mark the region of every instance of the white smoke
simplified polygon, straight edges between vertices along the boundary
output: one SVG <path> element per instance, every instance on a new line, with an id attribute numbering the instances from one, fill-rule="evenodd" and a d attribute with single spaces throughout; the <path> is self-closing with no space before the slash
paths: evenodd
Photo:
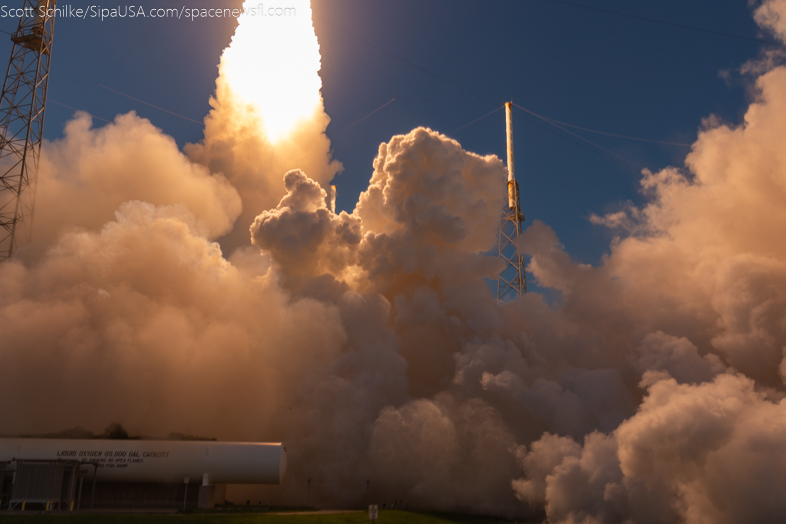
<path id="1" fill-rule="evenodd" d="M 544 512 L 550 523 L 701 523 L 780 522 L 786 514 L 786 395 L 786 250 L 781 240 L 786 233 L 786 70 L 765 56 L 757 66 L 756 95 L 738 126 L 707 119 L 683 167 L 642 174 L 646 204 L 592 219 L 619 232 L 607 257 L 596 267 L 574 262 L 550 227 L 535 220 L 522 238 L 533 279 L 563 295 L 559 308 L 535 293 L 499 306 L 482 279 L 495 277 L 501 263 L 484 253 L 494 245 L 504 194 L 505 169 L 498 157 L 474 155 L 434 130 L 419 128 L 381 144 L 368 187 L 351 213 L 330 211 L 327 184 L 340 167 L 330 157 L 321 102 L 283 138 L 268 137 L 264 111 L 233 92 L 231 75 L 222 68 L 204 140 L 180 153 L 171 139 L 131 113 L 98 130 L 78 115 L 60 140 L 45 144 L 40 188 L 37 250 L 0 265 L 0 330 L 2 334 L 0 398 L 20 399 L 5 405 L 0 433 L 41 433 L 78 425 L 97 430 L 118 419 L 134 433 L 161 437 L 173 431 L 228 439 L 283 440 L 289 449 L 290 469 L 276 500 L 301 505 L 306 479 L 314 479 L 313 502 L 326 507 L 364 504 L 368 478 L 374 501 L 404 499 L 411 507 L 536 517 Z M 773 0 L 762 4 L 754 14 L 761 26 L 782 38 L 786 3 Z M 227 258 L 215 241 L 232 229 L 224 245 L 238 248 Z"/>
<path id="2" fill-rule="evenodd" d="M 91 118 L 80 112 L 65 126 L 63 139 L 46 143 L 43 149 L 36 200 L 35 231 L 35 251 L 40 251 L 55 242 L 57 235 L 75 227 L 94 230 L 111 220 L 120 205 L 129 200 L 140 200 L 157 205 L 182 204 L 191 211 L 209 238 L 219 238 L 231 229 L 241 210 L 241 200 L 237 191 L 221 174 L 213 173 L 201 165 L 192 162 L 180 152 L 174 140 L 149 122 L 133 113 L 118 116 L 113 123 L 93 129 Z"/>

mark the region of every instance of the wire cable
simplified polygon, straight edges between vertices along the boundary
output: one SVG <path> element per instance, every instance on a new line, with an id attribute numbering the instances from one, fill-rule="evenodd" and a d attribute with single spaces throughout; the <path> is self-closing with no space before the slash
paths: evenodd
<path id="1" fill-rule="evenodd" d="M 780 45 L 780 43 L 774 40 L 741 35 L 684 24 L 677 23 L 611 10 L 572 2 L 565 0 L 542 0 L 550 3 L 561 4 L 583 9 L 614 15 L 631 19 L 653 23 L 661 25 L 674 27 L 687 30 L 720 36 L 761 43 Z"/>
<path id="2" fill-rule="evenodd" d="M 390 100 L 384 104 L 362 118 L 338 132 L 337 131 L 336 136 L 341 134 L 360 123 L 376 113 L 396 100 L 395 97 Z"/>
<path id="3" fill-rule="evenodd" d="M 138 46 L 142 41 L 146 39 L 156 26 L 152 24 L 149 28 L 131 47 L 97 82 L 101 82 L 118 67 L 121 63 L 125 61 L 128 57 Z M 175 4 L 179 0 L 174 0 Z"/>
<path id="4" fill-rule="evenodd" d="M 621 161 L 614 157 L 609 156 L 598 150 L 590 147 L 586 144 L 576 140 L 568 136 L 563 135 L 558 132 L 558 128 L 548 127 L 536 120 L 528 120 L 521 113 L 515 112 L 512 117 L 522 119 L 522 121 L 528 124 L 539 128 L 545 131 L 561 138 L 596 155 L 601 157 L 618 165 L 634 174 L 639 175 L 641 170 Z M 632 164 L 639 165 L 634 162 L 624 159 Z M 587 142 L 594 145 L 591 141 L 584 139 Z"/>
<path id="5" fill-rule="evenodd" d="M 333 24 L 327 23 L 336 29 L 389 56 L 472 96 L 480 100 L 498 107 L 485 115 L 447 134 L 451 135 L 484 119 L 502 109 L 498 104 L 492 101 L 489 97 L 467 88 L 380 47 L 352 32 Z M 518 108 L 543 121 L 601 150 L 630 164 L 643 169 L 641 165 L 562 127 L 565 126 L 614 137 L 639 141 L 690 147 L 689 144 L 676 143 L 653 140 L 614 134 L 570 124 L 546 117 L 519 105 L 513 104 Z M 95 85 L 117 94 L 180 118 L 204 126 L 203 122 L 198 121 L 145 101 L 96 82 Z M 390 100 L 364 117 L 343 129 L 336 134 L 339 135 L 359 124 L 396 100 L 395 96 Z M 134 49 L 141 42 L 141 38 L 113 68 L 103 75 L 103 79 L 114 70 Z M 587 7 L 558 0 L 547 0 L 582 7 Z M 575 141 L 557 133 L 560 137 L 578 145 Z M 76 110 L 76 109 L 53 100 L 57 104 Z M 99 117 L 95 117 L 105 121 L 109 121 Z M 608 159 L 607 155 L 600 155 Z M 531 124 L 535 123 L 526 121 Z M 537 126 L 546 129 L 542 126 Z"/>
<path id="6" fill-rule="evenodd" d="M 111 121 L 95 115 L 85 110 L 79 109 L 76 108 L 53 99 L 50 95 L 47 99 L 48 101 L 75 111 L 83 112 L 89 115 L 93 118 L 104 121 L 104 122 L 111 123 Z"/>
<path id="7" fill-rule="evenodd" d="M 692 144 L 672 142 L 641 138 L 611 133 L 566 123 L 558 120 L 540 115 L 542 116 L 539 117 L 550 122 L 581 130 L 608 136 L 643 142 L 686 147 L 692 147 Z"/>
<path id="8" fill-rule="evenodd" d="M 109 70 L 98 80 L 98 83 L 102 82 L 108 76 L 123 62 L 127 59 L 130 54 L 135 50 L 142 41 L 146 39 L 149 34 L 155 26 L 151 26 L 142 36 Z"/>
<path id="9" fill-rule="evenodd" d="M 541 119 L 563 131 L 604 151 L 636 166 L 642 169 L 647 167 L 628 159 L 625 157 L 607 149 L 577 134 L 572 132 L 549 120 L 513 102 L 513 106 L 514 106 L 540 119 Z"/>
<path id="10" fill-rule="evenodd" d="M 446 134 L 448 136 L 450 136 L 457 132 L 470 126 L 476 123 L 501 110 L 505 106 L 501 106 L 496 109 L 477 119 Z"/>
<path id="11" fill-rule="evenodd" d="M 500 104 L 491 100 L 490 98 L 465 87 L 399 56 L 385 49 L 378 46 L 354 33 L 329 22 L 325 22 L 330 26 L 387 55 L 422 72 L 477 98 L 499 108 Z M 523 107 L 517 105 L 517 107 L 564 132 L 574 136 L 582 141 L 590 144 L 628 163 L 641 169 L 646 168 L 636 162 L 628 159 L 566 129 L 544 117 Z M 631 170 L 630 166 L 613 159 L 583 146 L 586 149 L 595 152 L 608 159 Z M 574 140 L 569 139 L 563 135 L 552 131 L 552 133 L 577 145 L 582 145 Z M 525 120 L 528 123 L 533 124 L 535 123 Z M 544 126 L 537 126 L 547 130 Z"/>
<path id="12" fill-rule="evenodd" d="M 337 30 L 346 34 L 352 37 L 374 49 L 414 68 L 451 86 L 495 106 L 499 104 L 491 100 L 483 95 L 462 86 L 446 78 L 392 53 L 380 47 L 352 32 L 326 21 L 324 22 Z"/>
<path id="13" fill-rule="evenodd" d="M 144 101 L 127 94 L 108 87 L 100 83 L 96 83 L 95 85 L 107 90 L 128 98 L 130 99 L 149 106 L 159 110 L 180 118 L 197 124 L 204 127 L 203 122 L 198 121 L 185 116 L 166 109 Z"/>

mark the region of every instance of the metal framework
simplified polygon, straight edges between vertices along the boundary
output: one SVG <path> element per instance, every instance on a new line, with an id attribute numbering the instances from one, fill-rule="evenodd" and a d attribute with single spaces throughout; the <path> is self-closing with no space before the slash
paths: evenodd
<path id="1" fill-rule="evenodd" d="M 497 300 L 502 302 L 509 297 L 521 296 L 527 292 L 525 260 L 518 247 L 518 240 L 523 231 L 522 223 L 525 219 L 524 215 L 521 210 L 518 183 L 515 178 L 513 148 L 512 117 L 512 103 L 508 101 L 505 105 L 506 111 L 507 156 L 508 177 L 507 186 L 508 205 L 502 216 L 499 232 L 499 256 L 505 263 L 505 267 L 500 273 L 498 279 Z"/>
<path id="2" fill-rule="evenodd" d="M 0 97 L 0 262 L 10 258 L 18 246 L 30 240 L 35 198 L 35 193 L 42 137 L 54 28 L 55 0 L 24 0 L 23 14 L 20 18 L 18 27 L 11 37 L 13 46 L 7 72 Z"/>
<path id="3" fill-rule="evenodd" d="M 90 506 L 92 510 L 95 491 L 95 484 L 98 462 L 73 460 L 14 459 L 0 468 L 0 481 L 3 475 L 11 479 L 10 491 L 0 503 L 4 503 L 3 509 L 19 509 L 23 510 L 32 505 L 38 509 L 80 510 L 84 478 L 90 471 L 83 468 L 93 467 L 93 489 Z"/>

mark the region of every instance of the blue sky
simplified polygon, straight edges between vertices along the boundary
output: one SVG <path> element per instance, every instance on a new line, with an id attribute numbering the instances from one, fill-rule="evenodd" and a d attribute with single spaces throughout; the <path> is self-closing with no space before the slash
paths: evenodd
<path id="1" fill-rule="evenodd" d="M 745 0 L 637 1 L 606 0 L 559 2 L 551 0 L 314 0 L 315 27 L 322 51 L 323 98 L 332 122 L 328 129 L 336 157 L 346 168 L 337 178 L 339 208 L 351 210 L 368 181 L 379 143 L 422 124 L 447 134 L 484 115 L 508 100 L 556 120 L 612 133 L 664 141 L 692 143 L 703 118 L 713 114 L 728 122 L 739 122 L 748 102 L 749 86 L 734 70 L 768 44 L 753 40 L 759 35 Z M 201 139 L 201 126 L 96 86 L 96 82 L 197 121 L 207 113 L 221 51 L 229 43 L 234 27 L 234 19 L 189 21 L 137 19 L 99 21 L 61 18 L 56 23 L 45 137 L 55 140 L 74 111 L 63 104 L 109 119 L 133 109 L 175 138 L 180 145 Z M 528 223 L 537 218 L 552 226 L 574 258 L 596 265 L 609 246 L 611 233 L 587 221 L 589 214 L 617 210 L 623 201 L 640 202 L 637 167 L 625 167 L 610 159 L 610 155 L 519 112 L 515 122 L 517 173 Z M 655 170 L 671 165 L 681 166 L 688 148 L 631 141 L 573 130 L 578 134 L 639 165 Z M 451 135 L 473 152 L 504 156 L 504 113 L 500 111 Z M 141 2 L 144 6 L 240 7 L 240 0 L 163 0 Z M 657 23 L 650 19 L 744 37 L 737 38 Z M 14 20 L 0 20 L 0 29 L 14 30 Z M 394 98 L 393 102 L 356 125 L 348 127 Z M 10 52 L 10 40 L 0 48 Z"/>

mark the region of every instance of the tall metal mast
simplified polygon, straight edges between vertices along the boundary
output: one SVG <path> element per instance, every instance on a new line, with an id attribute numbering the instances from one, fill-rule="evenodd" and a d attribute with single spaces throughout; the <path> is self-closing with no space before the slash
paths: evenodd
<path id="1" fill-rule="evenodd" d="M 521 235 L 523 230 L 522 223 L 525 219 L 520 206 L 519 187 L 515 177 L 513 147 L 512 118 L 512 102 L 507 102 L 505 106 L 506 112 L 507 155 L 508 180 L 507 184 L 508 208 L 503 212 L 499 232 L 499 256 L 505 263 L 505 267 L 499 275 L 498 284 L 497 299 L 501 302 L 511 295 L 524 295 L 527 291 L 526 274 L 524 257 L 520 252 L 517 245 L 517 240 Z"/>
<path id="2" fill-rule="evenodd" d="M 24 0 L 23 16 L 19 20 L 19 24 L 11 39 L 13 46 L 7 72 L 0 97 L 0 262 L 11 257 L 19 245 L 29 241 L 31 234 L 37 176 L 43 128 L 52 46 L 56 0 Z"/>

